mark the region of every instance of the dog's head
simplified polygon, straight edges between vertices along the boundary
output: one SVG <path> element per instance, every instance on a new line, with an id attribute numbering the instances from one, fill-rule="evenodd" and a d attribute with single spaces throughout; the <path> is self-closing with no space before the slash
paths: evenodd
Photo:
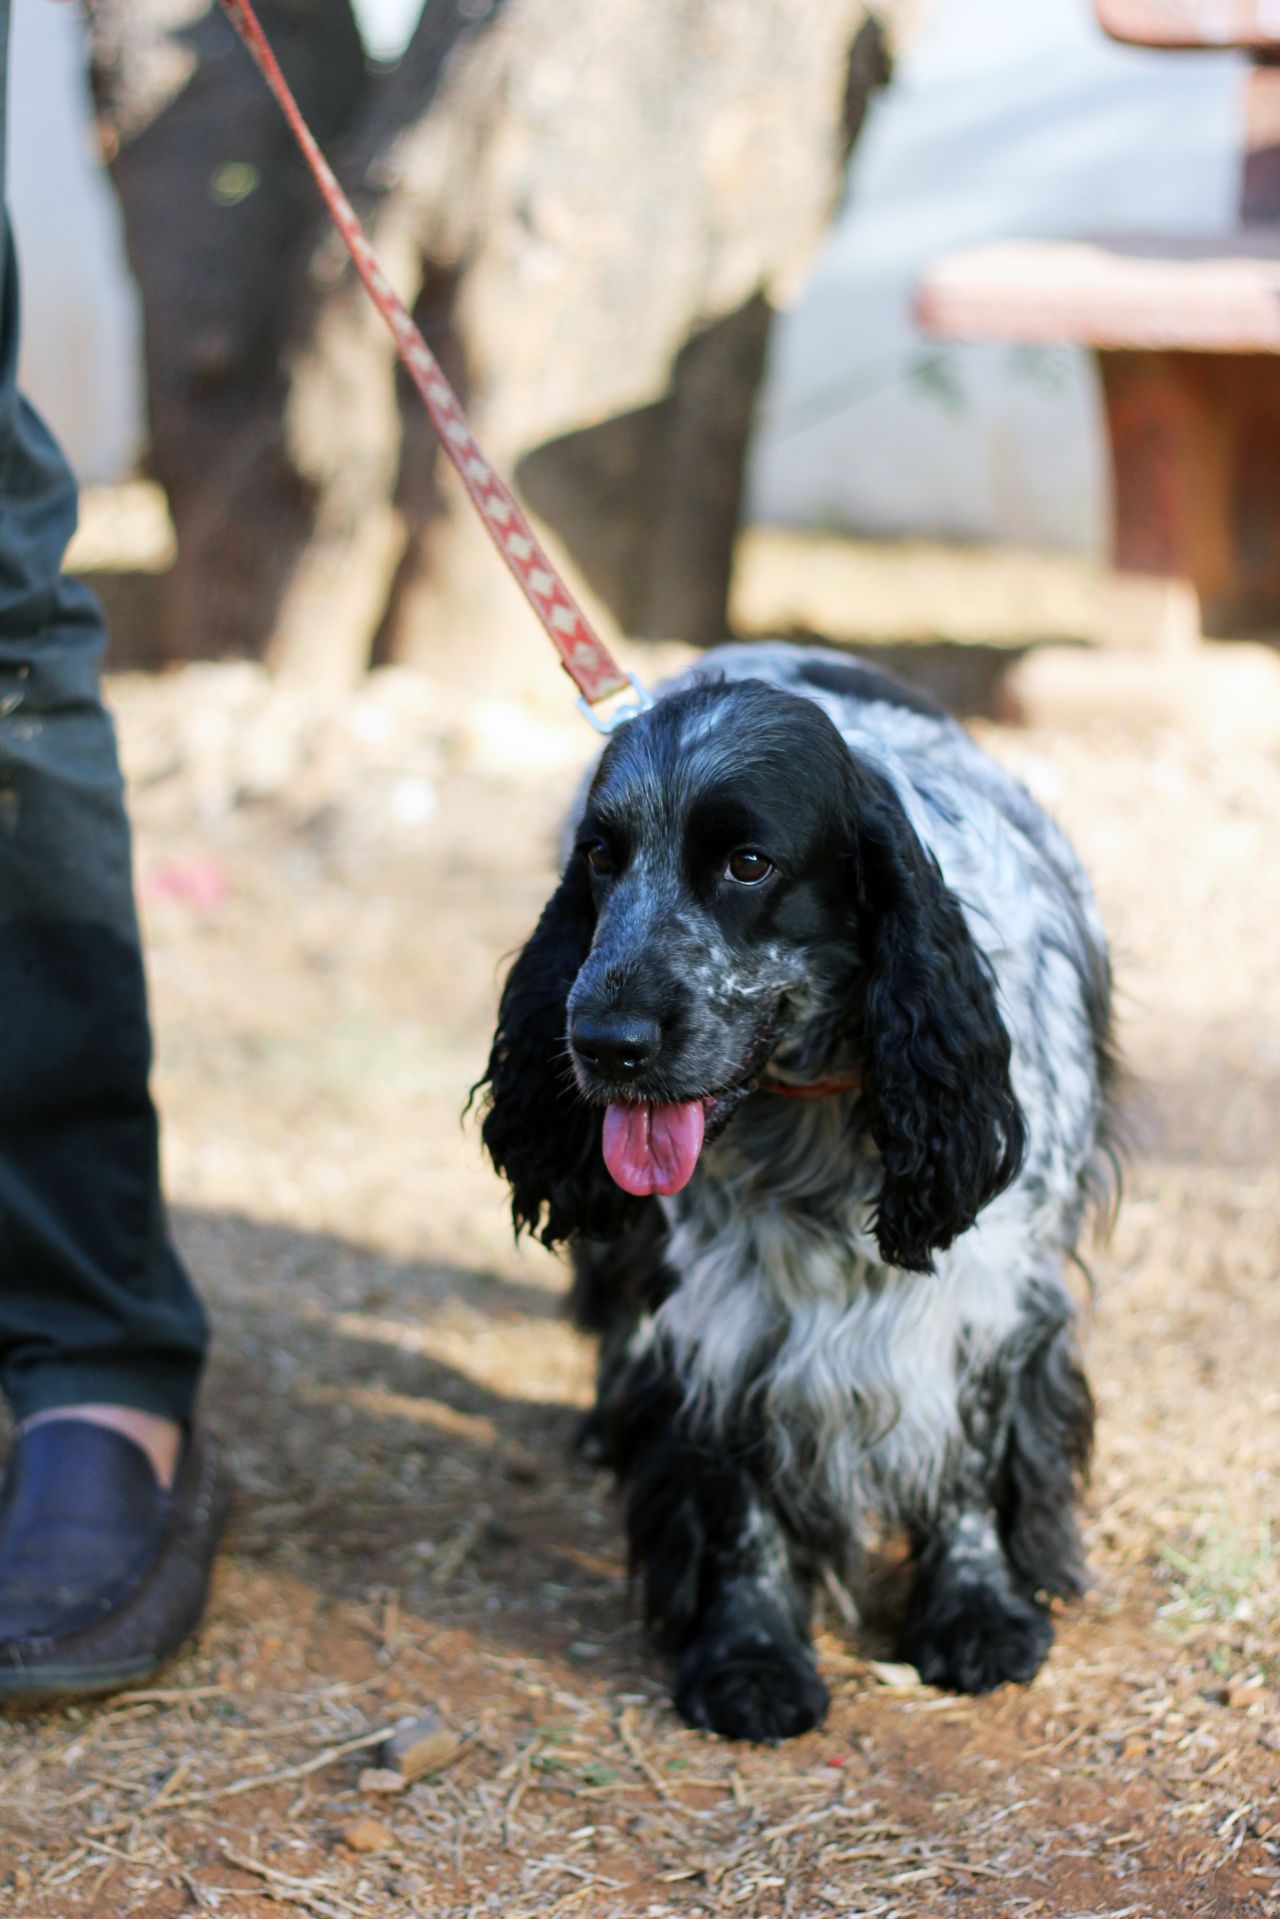
<path id="1" fill-rule="evenodd" d="M 704 683 L 666 698 L 613 737 L 593 778 L 562 881 L 508 978 L 489 1066 L 484 1143 L 512 1186 L 514 1219 L 550 1244 L 577 1234 L 604 1237 L 621 1228 L 644 1195 L 679 1191 L 692 1176 L 704 1139 L 724 1127 L 770 1061 L 811 1078 L 836 1059 L 856 1058 L 865 1081 L 859 1111 L 877 1146 L 883 1174 L 873 1225 L 887 1263 L 922 1270 L 1014 1176 L 1023 1150 L 1023 1121 L 1009 1081 L 1010 1041 L 997 1011 L 990 973 L 935 863 L 919 841 L 886 777 L 856 759 L 819 706 L 760 682 Z"/>

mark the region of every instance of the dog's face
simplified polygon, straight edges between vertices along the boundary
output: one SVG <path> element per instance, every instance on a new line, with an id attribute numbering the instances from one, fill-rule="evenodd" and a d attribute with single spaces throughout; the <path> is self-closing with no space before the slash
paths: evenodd
<path id="1" fill-rule="evenodd" d="M 584 867 L 594 919 L 592 943 L 568 995 L 566 1029 L 570 1061 L 583 1098 L 604 1109 L 603 1145 L 606 1165 L 622 1188 L 637 1195 L 678 1191 L 691 1177 L 704 1134 L 718 1132 L 774 1052 L 793 1052 L 853 977 L 855 913 L 848 831 L 849 752 L 820 708 L 763 686 L 705 687 L 672 700 L 624 729 L 604 754 L 575 837 L 573 859 Z"/>
<path id="2" fill-rule="evenodd" d="M 758 681 L 700 684 L 664 699 L 611 740 L 589 791 L 564 876 L 508 980 L 487 1076 L 492 1093 L 483 1133 L 493 1161 L 512 1183 L 514 1218 L 551 1242 L 577 1234 L 606 1236 L 623 1226 L 641 1198 L 678 1191 L 692 1179 L 706 1132 L 726 1125 L 769 1060 L 812 1077 L 853 1050 L 866 1077 L 858 1124 L 879 1154 L 884 1173 L 874 1223 L 886 1261 L 924 1268 L 1016 1171 L 1024 1134 L 1008 1078 L 1009 1039 L 996 1010 L 989 975 L 954 901 L 882 773 L 856 759 L 818 705 Z"/>

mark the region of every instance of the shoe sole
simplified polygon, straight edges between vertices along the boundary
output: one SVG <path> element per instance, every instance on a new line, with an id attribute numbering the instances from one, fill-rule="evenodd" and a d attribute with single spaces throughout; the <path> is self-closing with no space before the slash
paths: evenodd
<path id="1" fill-rule="evenodd" d="M 37 1706 L 105 1695 L 154 1677 L 174 1655 L 169 1653 L 158 1659 L 148 1658 L 98 1668 L 44 1669 L 25 1674 L 19 1669 L 0 1675 L 0 1708 Z"/>

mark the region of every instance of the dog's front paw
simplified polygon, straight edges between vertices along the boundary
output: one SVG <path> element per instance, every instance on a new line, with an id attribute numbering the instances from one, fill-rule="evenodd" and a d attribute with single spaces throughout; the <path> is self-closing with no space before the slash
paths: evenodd
<path id="1" fill-rule="evenodd" d="M 964 1693 L 984 1693 L 1007 1683 L 1027 1683 L 1034 1677 L 1049 1651 L 1055 1633 L 1044 1611 L 1031 1601 L 981 1584 L 953 1585 L 931 1594 L 919 1619 L 905 1633 L 901 1647 L 903 1657 L 916 1666 L 924 1682 Z"/>
<path id="2" fill-rule="evenodd" d="M 713 1731 L 727 1738 L 774 1744 L 812 1729 L 824 1720 L 829 1701 L 827 1689 L 817 1674 L 809 1649 L 797 1641 L 770 1639 L 762 1634 L 739 1639 L 713 1633 L 693 1642 L 681 1660 L 675 1692 L 676 1708 L 689 1725 Z"/>

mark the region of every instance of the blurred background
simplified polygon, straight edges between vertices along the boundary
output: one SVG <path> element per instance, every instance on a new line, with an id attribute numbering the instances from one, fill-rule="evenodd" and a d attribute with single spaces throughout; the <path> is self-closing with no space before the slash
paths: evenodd
<path id="1" fill-rule="evenodd" d="M 24 379 L 87 482 L 72 563 L 103 594 L 155 1019 L 166 1180 L 177 1236 L 214 1314 L 208 1414 L 227 1436 L 243 1495 L 203 1637 L 156 1692 L 0 1725 L 0 1905 L 24 1919 L 298 1911 L 373 1919 L 712 1919 L 915 1919 L 923 1912 L 1263 1919 L 1280 1887 L 1280 968 L 1280 107 L 1276 0 L 475 0 L 261 0 L 266 29 L 379 250 L 505 472 L 626 664 L 651 681 L 727 633 L 811 635 L 890 665 L 946 699 L 1067 828 L 1093 877 L 1114 948 L 1131 1151 L 1118 1223 L 1080 1284 L 1101 1442 L 1086 1524 L 1095 1584 L 1035 1685 L 974 1702 L 932 1696 L 820 1598 L 819 1652 L 834 1698 L 827 1728 L 776 1752 L 729 1747 L 680 1727 L 630 1601 L 617 1502 L 570 1443 L 592 1391 L 593 1353 L 562 1321 L 562 1264 L 511 1239 L 504 1195 L 459 1114 L 487 1055 L 501 974 L 547 899 L 562 814 L 598 741 L 447 471 L 252 65 L 211 0 L 13 0 L 8 186 L 25 284 Z M 348 1744 L 430 1704 L 458 1737 L 440 1771 L 389 1797 Z"/>
<path id="2" fill-rule="evenodd" d="M 1244 63 L 1239 53 L 1207 51 L 1171 60 L 1107 40 L 1086 0 L 932 0 L 899 63 L 892 92 L 874 101 L 828 233 L 800 273 L 772 339 L 750 454 L 750 520 L 858 533 L 933 534 L 1100 552 L 1104 542 L 1106 476 L 1101 419 L 1086 354 L 1063 347 L 1038 353 L 975 344 L 940 350 L 912 326 L 911 295 L 921 268 L 942 249 L 997 234 L 1121 230 L 1226 232 L 1235 221 L 1241 163 L 1238 123 Z M 112 194 L 95 167 L 82 26 L 74 11 L 18 0 L 10 145 L 11 199 L 26 284 L 25 382 L 88 481 L 118 480 L 132 470 L 146 442 L 140 316 Z M 354 10 L 372 58 L 398 58 L 415 20 L 413 0 L 357 0 Z M 1055 444 L 1052 463 L 1041 457 L 1046 434 Z"/>
<path id="3" fill-rule="evenodd" d="M 918 279 L 940 252 L 997 235 L 1228 233 L 1240 200 L 1245 56 L 1228 50 L 1166 54 L 1108 40 L 1087 0 L 951 0 L 825 9 L 778 27 L 725 4 L 694 29 L 677 6 L 661 32 L 690 65 L 623 106 L 598 79 L 635 25 L 624 6 L 596 10 L 591 33 L 566 36 L 535 10 L 508 34 L 495 7 L 459 8 L 444 38 L 409 0 L 328 0 L 308 11 L 264 9 L 286 64 L 437 348 L 464 390 L 487 449 L 518 475 L 607 626 L 703 644 L 725 629 L 738 524 L 842 536 L 997 543 L 1099 560 L 1107 551 L 1110 479 L 1097 378 L 1088 352 L 1069 344 L 962 343 L 923 336 L 912 319 Z M 114 483 L 146 470 L 168 491 L 179 551 L 165 544 L 163 502 L 116 504 L 113 539 L 138 547 L 139 578 L 107 581 L 121 662 L 243 653 L 343 676 L 378 658 L 438 663 L 451 631 L 510 611 L 483 550 L 435 485 L 433 448 L 395 384 L 377 322 L 359 308 L 268 98 L 217 18 L 199 6 L 97 7 L 92 40 L 74 9 L 18 0 L 9 176 L 25 289 L 24 381 L 89 483 Z M 820 625 L 857 638 L 856 597 L 872 639 L 883 594 L 874 550 L 798 580 L 793 549 L 761 540 L 747 554 L 738 623 Z M 974 628 L 1015 622 L 1079 638 L 1096 617 L 1089 574 L 1048 565 L 1000 583 L 970 576 Z M 948 581 L 924 570 L 914 624 L 967 630 Z M 226 523 L 230 488 L 259 533 Z M 633 165 L 645 142 L 666 156 L 650 170 Z M 476 140 L 489 158 L 473 173 L 465 155 Z M 908 635 L 911 609 L 879 620 Z M 339 397 L 343 423 L 314 418 Z"/>

